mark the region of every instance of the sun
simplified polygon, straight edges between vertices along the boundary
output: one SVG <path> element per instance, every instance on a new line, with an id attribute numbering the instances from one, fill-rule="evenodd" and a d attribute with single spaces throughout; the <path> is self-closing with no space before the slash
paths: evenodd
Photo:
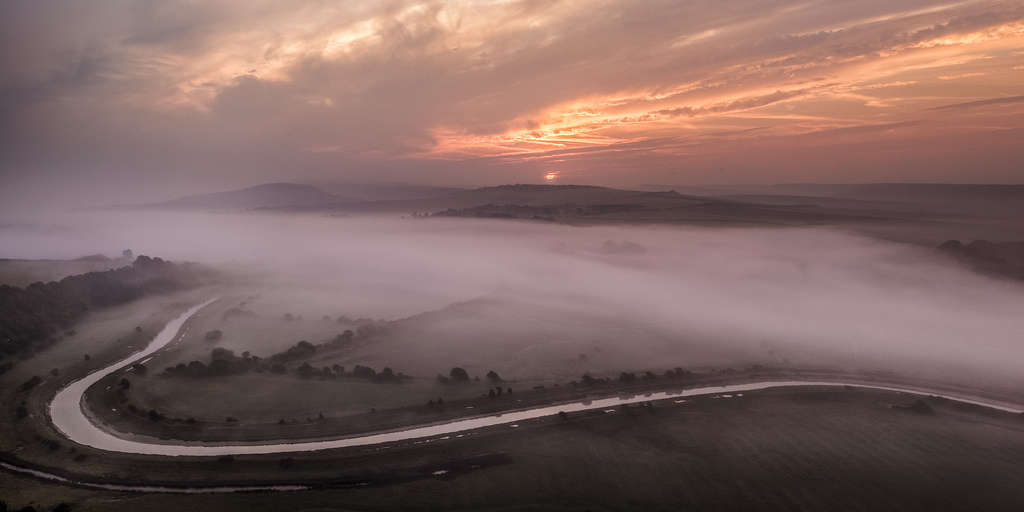
<path id="1" fill-rule="evenodd" d="M 554 172 L 548 172 L 550 173 L 546 174 L 545 178 L 550 181 L 550 180 L 554 180 L 557 176 L 558 175 Z"/>

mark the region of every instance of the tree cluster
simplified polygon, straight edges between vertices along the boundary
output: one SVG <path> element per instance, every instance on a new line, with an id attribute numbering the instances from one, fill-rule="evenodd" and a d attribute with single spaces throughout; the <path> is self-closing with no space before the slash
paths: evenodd
<path id="1" fill-rule="evenodd" d="M 497 205 L 489 204 L 460 209 L 452 208 L 442 211 L 437 211 L 428 216 L 433 217 L 462 217 L 477 218 L 510 219 L 553 220 L 555 216 L 568 212 L 575 212 L 578 206 L 573 204 L 536 206 L 513 204 Z M 421 217 L 414 212 L 412 217 Z M 427 217 L 426 213 L 423 217 Z"/>
<path id="2" fill-rule="evenodd" d="M 413 378 L 400 373 L 395 373 L 391 368 L 386 367 L 379 373 L 371 367 L 359 365 L 354 366 L 351 372 L 346 373 L 344 367 L 337 365 L 320 369 L 315 368 L 307 362 L 301 365 L 297 370 L 301 378 L 326 378 L 334 380 L 343 377 L 347 377 L 365 379 L 375 383 L 394 383 L 399 384 L 408 379 Z"/>
<path id="3" fill-rule="evenodd" d="M 650 371 L 645 371 L 643 375 L 639 376 L 632 372 L 621 372 L 618 377 L 617 382 L 621 384 L 630 384 L 640 380 L 653 381 L 661 379 L 672 380 L 691 376 L 693 372 L 677 367 L 672 370 L 667 370 L 660 376 Z M 610 378 L 595 378 L 588 374 L 584 374 L 581 378 L 580 384 L 587 386 L 595 386 L 612 383 Z"/>
<path id="4" fill-rule="evenodd" d="M 193 361 L 188 364 L 180 363 L 176 366 L 166 368 L 165 372 L 169 375 L 176 375 L 195 378 L 199 378 L 230 375 L 242 373 L 258 366 L 262 360 L 257 356 L 253 356 L 246 352 L 237 357 L 232 350 L 219 347 L 211 350 L 211 359 L 209 365 L 203 363 L 199 361 Z"/>
<path id="5" fill-rule="evenodd" d="M 72 335 L 71 326 L 86 316 L 88 312 L 131 302 L 148 294 L 163 293 L 190 288 L 201 284 L 208 279 L 211 271 L 191 263 L 175 264 L 156 258 L 139 256 L 132 265 L 103 272 L 93 272 L 67 277 L 57 282 L 35 282 L 24 289 L 0 284 L 0 357 L 16 355 L 23 359 L 30 359 L 37 351 L 45 350 L 58 340 L 57 333 L 63 330 Z"/>

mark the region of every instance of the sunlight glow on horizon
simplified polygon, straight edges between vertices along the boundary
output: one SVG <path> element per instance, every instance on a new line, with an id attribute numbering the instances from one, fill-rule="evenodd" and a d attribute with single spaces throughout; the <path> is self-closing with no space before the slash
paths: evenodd
<path id="1" fill-rule="evenodd" d="M 244 4 L 227 9 L 216 0 L 208 10 L 168 1 L 128 13 L 111 7 L 87 12 L 65 6 L 44 17 L 33 4 L 0 6 L 0 19 L 12 19 L 9 40 L 4 78 L 0 78 L 0 112 L 14 112 L 6 125 L 19 127 L 0 148 L 6 168 L 66 167 L 117 168 L 125 176 L 142 160 L 157 169 L 195 169 L 196 174 L 260 172 L 268 176 L 289 165 L 321 178 L 344 172 L 367 179 L 386 166 L 398 182 L 424 168 L 446 176 L 428 179 L 439 182 L 478 173 L 483 181 L 514 181 L 547 172 L 535 166 L 550 160 L 574 161 L 579 179 L 631 175 L 638 169 L 667 176 L 683 171 L 766 173 L 764 179 L 806 179 L 807 174 L 771 175 L 793 167 L 777 160 L 791 153 L 805 174 L 819 168 L 820 158 L 805 156 L 843 148 L 833 161 L 837 173 L 861 172 L 853 160 L 876 157 L 870 149 L 901 140 L 882 160 L 891 170 L 910 169 L 927 179 L 935 162 L 965 177 L 988 162 L 1022 182 L 1022 157 L 1014 157 L 1013 134 L 1024 130 L 1024 79 L 1024 8 L 999 0 L 885 2 L 874 0 L 837 5 L 829 0 L 765 0 L 755 8 L 706 0 L 590 1 L 465 0 L 344 3 Z M 979 132 L 998 134 L 998 140 L 977 142 L 968 140 Z M 754 148 L 773 148 L 772 156 L 752 154 Z M 999 109 L 985 109 L 983 101 L 1001 101 Z M 940 109 L 959 104 L 956 117 Z M 697 167 L 670 159 L 700 160 Z M 447 169 L 456 163 L 479 171 Z M 843 180 L 878 179 L 852 174 Z M 34 49 L 23 56 L 13 47 Z"/>

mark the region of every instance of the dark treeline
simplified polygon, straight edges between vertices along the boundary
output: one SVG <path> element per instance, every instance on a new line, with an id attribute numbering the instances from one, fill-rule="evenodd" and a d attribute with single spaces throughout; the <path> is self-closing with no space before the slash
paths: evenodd
<path id="1" fill-rule="evenodd" d="M 316 344 L 303 340 L 283 351 L 264 358 L 245 352 L 240 356 L 235 355 L 233 351 L 222 348 L 212 349 L 209 365 L 197 360 L 164 369 L 166 375 L 196 378 L 214 377 L 238 374 L 253 370 L 258 372 L 269 371 L 278 374 L 287 374 L 290 370 L 284 363 L 306 360 L 294 370 L 300 378 L 336 379 L 340 377 L 350 377 L 366 379 L 379 383 L 399 383 L 411 377 L 399 373 L 395 373 L 389 368 L 384 368 L 380 373 L 369 367 L 357 365 L 349 372 L 339 365 L 319 368 L 313 366 L 307 361 L 319 353 L 351 347 L 355 342 L 366 342 L 385 332 L 387 328 L 387 322 L 360 325 L 356 331 L 346 330 L 328 342 Z M 222 337 L 220 331 L 207 332 L 207 339 Z"/>
<path id="2" fill-rule="evenodd" d="M 940 250 L 962 261 L 976 270 L 988 273 L 1001 275 L 1024 280 L 1024 242 L 1004 242 L 996 243 L 983 240 L 975 240 L 968 244 L 963 244 L 957 240 L 950 240 L 938 246 Z"/>
<path id="3" fill-rule="evenodd" d="M 139 256 L 132 265 L 103 272 L 94 272 L 66 277 L 58 282 L 34 283 L 24 289 L 0 284 L 0 357 L 18 356 L 23 359 L 31 358 L 37 351 L 44 350 L 57 341 L 59 332 L 66 329 L 65 334 L 72 335 L 71 327 L 86 316 L 89 312 L 127 303 L 149 294 L 163 293 L 191 288 L 208 281 L 212 271 L 192 263 L 175 264 L 158 258 Z"/>

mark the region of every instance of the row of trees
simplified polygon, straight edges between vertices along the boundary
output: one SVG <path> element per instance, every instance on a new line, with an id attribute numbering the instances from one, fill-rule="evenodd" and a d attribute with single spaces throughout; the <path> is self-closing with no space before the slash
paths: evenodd
<path id="1" fill-rule="evenodd" d="M 471 379 L 467 371 L 460 367 L 453 367 L 450 371 L 447 377 L 439 374 L 436 379 L 439 383 L 443 384 L 467 382 L 471 380 Z M 490 383 L 499 383 L 504 381 L 496 372 L 492 370 L 487 373 L 486 377 Z M 472 380 L 479 381 L 479 377 L 472 378 Z"/>
<path id="2" fill-rule="evenodd" d="M 660 376 L 648 370 L 638 377 L 636 373 L 628 372 L 621 372 L 616 382 L 624 384 L 634 383 L 638 380 L 652 381 L 662 379 L 671 380 L 685 378 L 691 376 L 693 372 L 677 367 L 675 369 L 667 370 Z M 605 384 L 609 384 L 613 381 L 608 377 L 602 378 L 595 378 L 588 374 L 584 374 L 581 378 L 580 383 L 585 386 L 592 386 Z"/>
<path id="3" fill-rule="evenodd" d="M 212 349 L 210 364 L 205 364 L 199 361 L 193 361 L 188 364 L 180 363 L 174 367 L 166 367 L 165 375 L 199 378 L 222 376 L 243 373 L 250 370 L 269 371 L 278 374 L 286 374 L 290 370 L 282 363 L 274 362 L 279 353 L 266 360 L 251 354 L 247 351 L 240 356 L 235 355 L 233 351 L 222 347 Z M 307 361 L 294 370 L 303 379 L 326 378 L 335 380 L 341 377 L 348 377 L 365 379 L 380 383 L 400 383 L 411 378 L 401 373 L 396 373 L 390 368 L 386 367 L 379 373 L 371 367 L 356 365 L 351 372 L 346 372 L 344 367 L 336 364 L 330 367 L 316 368 Z M 316 353 L 316 347 L 303 340 L 294 347 L 290 348 L 291 354 L 300 351 L 308 355 Z M 281 357 L 276 360 L 287 358 Z"/>
<path id="4" fill-rule="evenodd" d="M 239 374 L 259 366 L 262 360 L 260 357 L 251 355 L 248 351 L 237 357 L 232 350 L 219 347 L 211 350 L 211 359 L 209 365 L 195 360 L 187 364 L 180 363 L 174 367 L 166 367 L 165 374 L 172 375 L 199 378 Z"/>

